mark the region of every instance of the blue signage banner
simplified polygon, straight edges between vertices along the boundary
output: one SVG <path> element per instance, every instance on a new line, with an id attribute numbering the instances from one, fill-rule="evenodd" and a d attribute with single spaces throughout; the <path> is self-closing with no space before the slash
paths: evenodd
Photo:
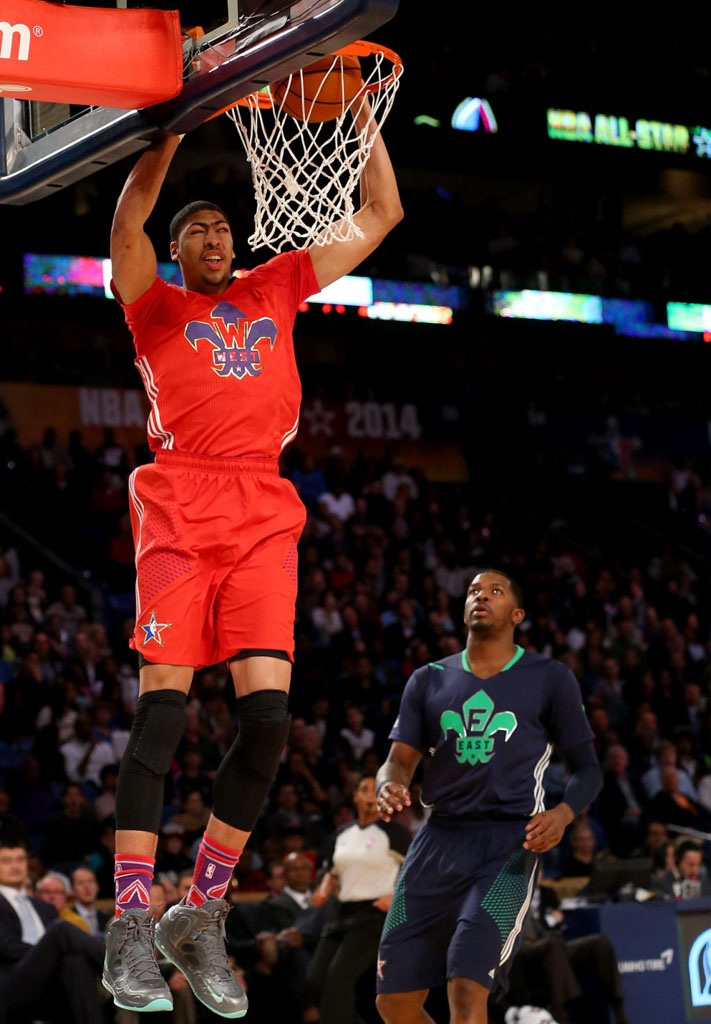
<path id="1" fill-rule="evenodd" d="M 609 936 L 614 945 L 625 994 L 626 1009 L 630 1019 L 649 1019 L 650 1010 L 654 1009 L 655 1021 L 684 1022 L 681 955 L 677 945 L 676 906 L 674 902 L 641 904 L 628 903 L 604 904 L 600 909 L 601 930 Z"/>
<path id="2" fill-rule="evenodd" d="M 613 943 L 624 989 L 626 1010 L 630 1020 L 651 1020 L 673 1024 L 711 1024 L 711 899 L 645 903 L 609 903 L 579 908 L 566 912 L 566 936 L 570 938 L 597 931 L 605 933 Z"/>

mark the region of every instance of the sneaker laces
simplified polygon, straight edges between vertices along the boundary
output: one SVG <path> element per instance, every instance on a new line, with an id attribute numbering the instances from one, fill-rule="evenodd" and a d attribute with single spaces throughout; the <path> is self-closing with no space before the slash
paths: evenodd
<path id="1" fill-rule="evenodd" d="M 159 969 L 154 956 L 153 937 L 153 920 L 151 916 L 139 917 L 132 916 L 127 922 L 127 930 L 122 948 L 128 940 L 132 940 L 129 947 L 125 952 L 126 963 L 132 974 L 140 981 L 147 981 L 155 978 L 156 974 L 160 975 Z"/>
<path id="2" fill-rule="evenodd" d="M 229 978 L 233 979 L 234 975 L 229 965 L 225 944 L 224 922 L 230 909 L 226 906 L 219 910 L 212 911 L 205 915 L 205 920 L 199 926 L 194 940 L 203 945 L 203 949 L 208 965 L 226 980 Z"/>

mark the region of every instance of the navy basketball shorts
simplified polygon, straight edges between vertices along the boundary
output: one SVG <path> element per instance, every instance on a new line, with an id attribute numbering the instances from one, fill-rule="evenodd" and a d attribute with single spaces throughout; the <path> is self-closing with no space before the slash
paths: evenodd
<path id="1" fill-rule="evenodd" d="M 523 849 L 525 821 L 431 819 L 416 836 L 403 863 L 383 929 L 378 955 L 377 992 L 396 993 L 424 990 L 444 984 L 448 978 L 464 977 L 490 989 L 506 987 L 510 964 L 522 938 L 523 923 L 534 892 L 539 856 Z"/>

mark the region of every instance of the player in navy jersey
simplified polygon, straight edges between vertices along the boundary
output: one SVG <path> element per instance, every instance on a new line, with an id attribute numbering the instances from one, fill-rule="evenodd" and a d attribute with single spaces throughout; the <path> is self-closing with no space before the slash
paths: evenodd
<path id="1" fill-rule="evenodd" d="M 419 761 L 426 758 L 421 801 L 433 811 L 413 843 L 402 868 L 384 928 L 378 956 L 377 1005 L 385 1024 L 432 1024 L 423 1006 L 430 988 L 446 983 L 452 1024 L 486 1024 L 488 991 L 504 984 L 536 883 L 539 855 L 556 846 L 574 815 L 594 799 L 603 781 L 576 679 L 565 665 L 524 650 L 514 642 L 514 630 L 524 618 L 522 593 L 506 573 L 487 569 L 476 574 L 467 591 L 464 616 L 468 633 L 465 651 L 417 669 L 406 685 L 397 719 L 390 734 L 391 750 L 377 777 L 378 810 L 386 822 L 410 802 L 409 786 Z M 545 811 L 543 777 L 555 744 L 572 770 L 562 803 Z"/>

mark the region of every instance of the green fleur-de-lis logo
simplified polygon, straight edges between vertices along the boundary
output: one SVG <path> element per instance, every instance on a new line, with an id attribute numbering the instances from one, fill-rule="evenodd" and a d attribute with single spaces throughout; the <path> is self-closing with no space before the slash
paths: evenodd
<path id="1" fill-rule="evenodd" d="M 457 761 L 461 764 L 467 762 L 471 765 L 489 762 L 494 752 L 494 734 L 503 730 L 506 743 L 517 727 L 517 718 L 513 712 L 500 712 L 493 715 L 494 703 L 485 691 L 479 690 L 464 703 L 461 716 L 457 711 L 447 710 L 441 716 L 440 725 L 446 741 L 450 729 L 457 734 L 456 747 Z"/>

